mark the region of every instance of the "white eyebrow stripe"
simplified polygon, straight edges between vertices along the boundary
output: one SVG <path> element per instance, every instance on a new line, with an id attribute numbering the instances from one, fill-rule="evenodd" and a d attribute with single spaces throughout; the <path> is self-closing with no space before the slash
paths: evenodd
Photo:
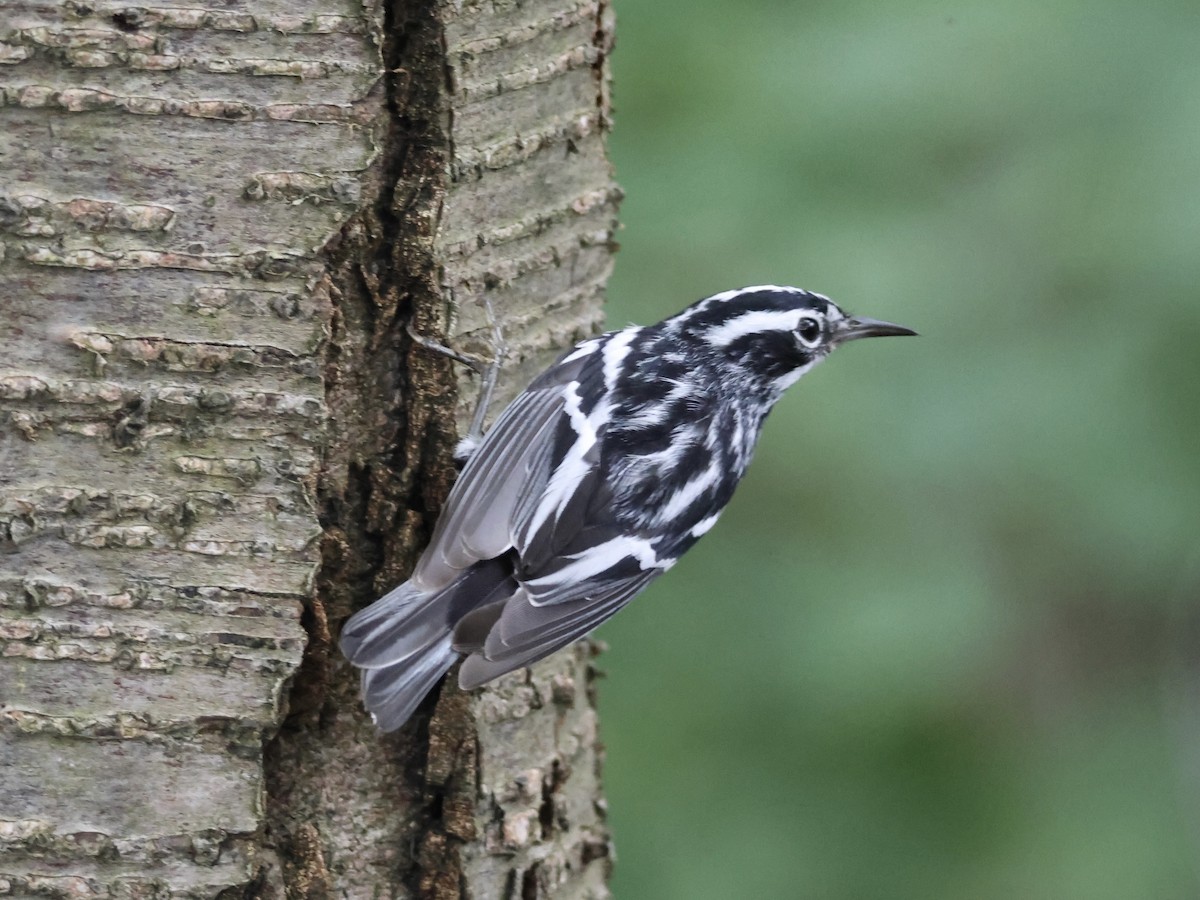
<path id="1" fill-rule="evenodd" d="M 715 347 L 724 348 L 740 338 L 750 334 L 768 331 L 790 331 L 796 328 L 802 315 L 816 315 L 810 311 L 795 309 L 788 310 L 757 310 L 745 313 L 707 330 L 704 338 Z"/>

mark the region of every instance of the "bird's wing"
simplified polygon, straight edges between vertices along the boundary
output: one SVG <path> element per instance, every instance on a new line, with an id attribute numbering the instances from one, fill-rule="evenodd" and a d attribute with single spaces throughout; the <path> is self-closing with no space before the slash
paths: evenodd
<path id="1" fill-rule="evenodd" d="M 502 555 L 514 546 L 514 536 L 523 507 L 528 515 L 529 499 L 542 496 L 553 473 L 552 457 L 568 421 L 564 413 L 568 387 L 588 378 L 592 369 L 600 369 L 591 358 L 593 354 L 575 350 L 546 371 L 508 406 L 484 437 L 456 481 L 437 522 L 429 546 L 416 566 L 411 580 L 425 590 L 444 587 L 477 562 Z"/>
<path id="2" fill-rule="evenodd" d="M 589 633 L 614 614 L 671 565 L 674 559 L 659 559 L 650 538 L 634 534 L 611 522 L 601 525 L 589 524 L 575 533 L 566 547 L 531 570 L 520 557 L 517 563 L 517 589 L 509 596 L 480 607 L 457 624 L 452 645 L 457 651 L 471 654 L 463 665 L 459 682 L 465 689 L 477 686 L 506 672 L 534 662 Z"/>
<path id="3" fill-rule="evenodd" d="M 484 438 L 454 487 L 413 579 L 438 583 L 481 561 L 513 551 L 514 589 L 508 597 L 478 598 L 479 605 L 464 609 L 454 635 L 455 650 L 472 654 L 460 676 L 464 685 L 474 685 L 543 657 L 594 629 L 633 597 L 673 561 L 658 559 L 651 535 L 633 533 L 616 521 L 603 462 L 611 389 L 625 345 L 610 348 L 611 335 L 588 352 L 574 351 L 544 373 L 508 408 Z"/>
<path id="4" fill-rule="evenodd" d="M 590 589 L 545 605 L 536 605 L 523 587 L 505 602 L 479 612 L 495 616 L 481 645 L 465 646 L 459 642 L 459 632 L 455 633 L 454 648 L 459 651 L 473 651 L 463 663 L 459 676 L 460 685 L 465 689 L 477 687 L 505 673 L 540 660 L 590 632 L 614 614 L 642 590 L 663 569 L 651 569 L 602 584 L 593 584 Z"/>

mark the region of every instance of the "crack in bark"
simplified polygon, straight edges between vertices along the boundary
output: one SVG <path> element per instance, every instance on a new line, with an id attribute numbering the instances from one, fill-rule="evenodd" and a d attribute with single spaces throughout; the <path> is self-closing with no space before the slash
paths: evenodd
<path id="1" fill-rule="evenodd" d="M 342 620 L 403 579 L 414 565 L 453 479 L 457 379 L 451 361 L 412 345 L 404 326 L 432 335 L 451 331 L 450 290 L 466 305 L 481 290 L 503 292 L 532 271 L 549 301 L 540 307 L 515 306 L 514 320 L 530 340 L 564 343 L 581 325 L 563 315 L 572 332 L 559 334 L 540 324 L 549 310 L 566 310 L 594 296 L 605 265 L 593 248 L 611 249 L 611 223 L 595 220 L 619 196 L 607 178 L 593 125 L 582 126 L 572 155 L 569 138 L 539 141 L 536 150 L 506 162 L 541 174 L 547 191 L 533 193 L 531 212 L 514 188 L 515 204 L 492 221 L 498 180 L 456 183 L 443 234 L 438 233 L 452 176 L 454 98 L 453 75 L 463 63 L 448 44 L 468 26 L 435 0 L 386 0 L 378 34 L 388 120 L 376 124 L 376 155 L 362 185 L 363 206 L 322 249 L 326 272 L 318 285 L 331 321 L 323 357 L 330 444 L 312 486 L 323 533 L 321 566 L 302 620 L 309 639 L 301 667 L 286 690 L 287 719 L 265 749 L 266 812 L 255 886 L 242 896 L 293 900 L 391 891 L 394 896 L 454 900 L 485 889 L 487 896 L 544 897 L 570 879 L 601 897 L 609 848 L 599 796 L 594 710 L 574 708 L 590 691 L 584 650 L 559 660 L 578 675 L 528 685 L 510 698 L 503 689 L 475 700 L 448 683 L 435 691 L 398 735 L 381 739 L 360 711 L 355 675 L 337 653 L 334 638 Z M 520 729 L 554 740 L 529 739 L 529 792 L 519 787 L 521 775 L 499 749 L 510 723 L 532 716 Z M 595 48 L 603 58 L 612 38 L 604 2 L 596 8 Z M 597 64 L 597 120 L 607 127 L 607 69 Z M 461 259 L 485 249 L 482 275 Z M 463 128 L 468 130 L 479 111 L 463 109 Z M 496 872 L 494 856 L 503 857 L 510 874 Z M 558 183 L 559 152 L 570 175 Z M 481 815 L 490 807 L 500 818 L 489 824 Z M 589 265 L 574 276 L 579 258 Z M 467 154 L 479 151 L 466 137 Z"/>
<path id="2" fill-rule="evenodd" d="M 345 812 L 329 813 L 318 807 L 330 748 L 373 756 L 381 771 L 363 774 L 399 797 L 411 797 L 408 808 L 388 815 L 390 875 L 418 896 L 452 896 L 448 893 L 427 894 L 431 872 L 441 886 L 455 882 L 453 841 L 436 827 L 446 810 L 442 796 L 425 788 L 428 716 L 437 692 L 399 737 L 382 742 L 358 709 L 357 679 L 338 655 L 333 637 L 339 622 L 403 578 L 414 563 L 453 477 L 455 378 L 448 362 L 424 353 L 412 353 L 404 326 L 410 319 L 426 330 L 445 316 L 433 243 L 445 188 L 447 141 L 441 25 L 434 2 L 388 3 L 380 41 L 389 117 L 379 136 L 378 154 L 365 195 L 377 199 L 345 225 L 328 248 L 328 289 L 333 314 L 325 376 L 334 439 L 316 487 L 323 535 L 322 565 L 302 621 L 311 639 L 288 694 L 289 717 L 266 750 L 269 840 L 278 859 L 276 876 L 263 881 L 262 896 L 274 882 L 292 898 L 332 897 L 330 834 L 322 838 L 321 823 Z M 347 805 L 379 802 L 370 791 L 338 799 Z M 406 856 L 404 846 L 424 833 L 424 843 Z M 343 834 L 340 839 L 354 843 L 361 835 Z"/>

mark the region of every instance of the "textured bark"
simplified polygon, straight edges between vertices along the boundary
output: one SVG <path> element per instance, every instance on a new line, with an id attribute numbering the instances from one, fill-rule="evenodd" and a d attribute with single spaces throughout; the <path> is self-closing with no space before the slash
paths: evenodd
<path id="1" fill-rule="evenodd" d="M 454 474 L 448 457 L 474 388 L 448 361 L 412 344 L 405 326 L 483 352 L 488 332 L 480 298 L 491 297 L 514 353 L 501 390 L 510 394 L 561 347 L 598 328 L 618 197 L 604 154 L 610 19 L 604 0 L 357 3 L 265 0 L 135 6 L 109 0 L 25 1 L 0 8 L 0 897 L 604 897 L 610 854 L 601 796 L 590 648 L 587 644 L 468 696 L 447 684 L 399 734 L 381 739 L 359 709 L 354 676 L 333 648 L 341 620 L 402 578 L 417 556 Z"/>

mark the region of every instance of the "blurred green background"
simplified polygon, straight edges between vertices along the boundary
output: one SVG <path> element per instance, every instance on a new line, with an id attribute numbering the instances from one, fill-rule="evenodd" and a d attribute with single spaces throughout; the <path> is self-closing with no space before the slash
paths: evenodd
<path id="1" fill-rule="evenodd" d="M 619 857 L 613 889 L 621 900 L 765 898 L 1200 898 L 1200 653 L 1200 9 L 1195 2 L 785 2 L 781 0 L 618 0 L 613 160 L 627 195 L 609 323 L 653 322 L 706 293 L 753 283 L 791 283 L 828 294 L 853 311 L 915 326 L 922 338 L 854 344 L 803 380 L 771 416 L 753 469 L 720 524 L 679 566 L 600 632 L 610 644 L 601 691 L 608 792 Z"/>

